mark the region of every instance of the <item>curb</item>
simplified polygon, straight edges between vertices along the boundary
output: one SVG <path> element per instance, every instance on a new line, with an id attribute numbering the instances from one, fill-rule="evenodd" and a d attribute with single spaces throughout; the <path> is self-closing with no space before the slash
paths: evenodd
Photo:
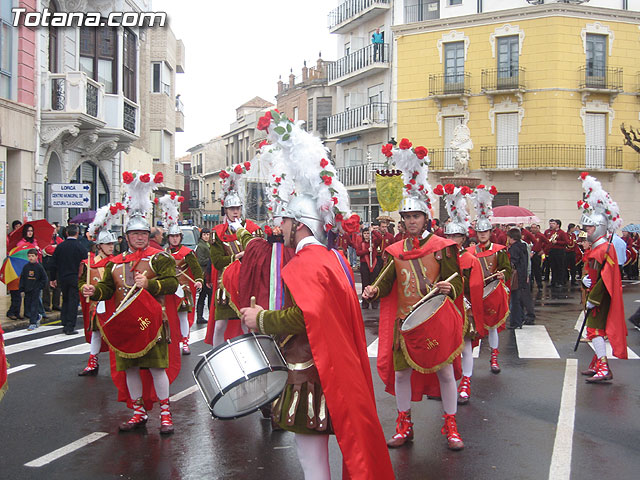
<path id="1" fill-rule="evenodd" d="M 29 319 L 17 320 L 12 320 L 7 318 L 3 316 L 0 320 L 2 323 L 2 328 L 5 333 L 21 329 L 26 329 L 29 325 Z M 60 317 L 61 315 L 59 311 L 53 311 L 51 312 L 46 312 L 47 316 L 45 323 L 41 323 L 41 325 L 49 325 L 60 321 Z"/>

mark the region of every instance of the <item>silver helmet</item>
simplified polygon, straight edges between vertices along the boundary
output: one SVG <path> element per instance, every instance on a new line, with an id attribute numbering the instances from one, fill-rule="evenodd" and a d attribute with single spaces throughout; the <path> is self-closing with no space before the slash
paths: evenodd
<path id="1" fill-rule="evenodd" d="M 449 222 L 445 224 L 444 231 L 444 235 L 450 235 L 457 234 L 468 235 L 468 231 L 464 224 L 453 222 Z"/>
<path id="2" fill-rule="evenodd" d="M 225 208 L 232 207 L 242 207 L 243 203 L 239 195 L 236 191 L 230 191 L 224 199 L 224 206 Z"/>
<path id="3" fill-rule="evenodd" d="M 282 212 L 282 216 L 286 218 L 291 218 L 307 226 L 311 231 L 314 237 L 323 244 L 326 244 L 327 238 L 322 219 L 318 212 L 315 199 L 307 194 L 301 194 L 292 198 Z"/>
<path id="4" fill-rule="evenodd" d="M 101 230 L 98 235 L 97 239 L 95 243 L 99 245 L 102 244 L 107 244 L 116 243 L 117 241 L 116 235 L 107 230 Z"/>
<path id="5" fill-rule="evenodd" d="M 489 231 L 493 229 L 493 226 L 487 217 L 481 217 L 479 218 L 478 218 L 476 223 L 475 230 L 477 232 L 482 232 Z"/>
<path id="6" fill-rule="evenodd" d="M 151 230 L 149 223 L 148 223 L 144 214 L 140 212 L 133 212 L 130 216 L 125 229 L 126 233 L 133 231 L 145 231 L 150 232 Z"/>
<path id="7" fill-rule="evenodd" d="M 182 234 L 182 230 L 181 230 L 179 225 L 174 223 L 175 224 L 170 225 L 167 231 L 167 235 L 180 235 Z"/>
<path id="8" fill-rule="evenodd" d="M 592 226 L 596 227 L 594 232 L 591 234 L 587 234 L 587 240 L 593 243 L 599 238 L 604 236 L 607 234 L 608 224 L 608 219 L 604 214 L 596 212 L 589 213 L 591 214 L 583 213 L 580 222 L 584 227 L 588 226 Z"/>
<path id="9" fill-rule="evenodd" d="M 426 203 L 419 199 L 412 196 L 405 196 L 401 201 L 399 209 L 399 213 L 414 212 L 416 211 L 424 213 L 429 219 L 430 213 Z"/>

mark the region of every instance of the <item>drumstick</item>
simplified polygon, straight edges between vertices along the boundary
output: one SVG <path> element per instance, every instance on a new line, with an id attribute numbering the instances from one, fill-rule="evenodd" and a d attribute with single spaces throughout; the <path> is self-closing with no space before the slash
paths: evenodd
<path id="1" fill-rule="evenodd" d="M 90 253 L 87 258 L 87 273 L 86 284 L 89 285 L 90 285 Z M 87 303 L 91 302 L 90 301 L 89 297 L 85 297 L 86 304 Z"/>
<path id="2" fill-rule="evenodd" d="M 128 300 L 134 291 L 134 290 L 138 287 L 134 284 L 129 290 L 126 295 L 120 303 L 117 308 L 116 311 L 118 311 L 123 304 Z M 146 273 L 146 271 L 141 274 L 144 276 L 146 276 L 147 271 Z"/>
<path id="3" fill-rule="evenodd" d="M 376 279 L 371 285 L 372 289 L 373 287 L 377 288 L 380 281 L 386 274 L 389 269 L 393 264 L 393 263 L 394 262 L 390 261 L 389 262 L 382 270 Z"/>
<path id="4" fill-rule="evenodd" d="M 431 298 L 436 295 L 439 291 L 438 287 L 434 288 L 417 302 L 411 307 L 411 310 L 415 309 L 417 306 L 423 303 Z M 444 282 L 449 282 L 455 278 L 459 275 L 458 272 L 453 273 L 451 276 L 444 280 Z"/>
<path id="5" fill-rule="evenodd" d="M 196 281 L 191 278 L 184 270 L 177 275 L 184 275 L 187 279 L 193 283 L 196 283 Z"/>
<path id="6" fill-rule="evenodd" d="M 502 273 L 503 275 L 505 272 L 505 270 L 503 269 L 485 278 L 484 281 L 486 282 L 494 277 L 495 277 Z"/>
<path id="7" fill-rule="evenodd" d="M 256 298 L 255 296 L 251 296 L 250 301 L 250 308 L 255 308 L 256 306 Z"/>

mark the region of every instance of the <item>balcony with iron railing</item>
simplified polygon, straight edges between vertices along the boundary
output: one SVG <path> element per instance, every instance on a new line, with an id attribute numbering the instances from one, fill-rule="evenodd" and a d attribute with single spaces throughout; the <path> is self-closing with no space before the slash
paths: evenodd
<path id="1" fill-rule="evenodd" d="M 47 121 L 56 119 L 79 120 L 82 126 L 85 122 L 87 127 L 96 128 L 104 125 L 105 118 L 104 99 L 104 86 L 91 79 L 83 72 L 50 73 L 48 72 L 43 75 L 42 89 L 43 87 L 42 103 L 43 121 Z"/>
<path id="2" fill-rule="evenodd" d="M 503 93 L 511 91 L 524 91 L 526 87 L 525 80 L 525 71 L 524 67 L 510 67 L 506 68 L 483 69 L 481 73 L 481 88 L 484 93 Z"/>
<path id="3" fill-rule="evenodd" d="M 623 148 L 619 146 L 588 146 L 580 144 L 532 144 L 528 145 L 494 146 L 480 146 L 480 168 L 491 170 L 553 169 L 578 170 L 584 169 L 595 170 L 620 170 L 623 166 Z"/>
<path id="4" fill-rule="evenodd" d="M 342 33 L 348 29 L 351 29 L 360 24 L 390 9 L 391 0 L 345 0 L 328 14 L 328 27 L 331 33 Z"/>
<path id="5" fill-rule="evenodd" d="M 356 107 L 350 109 L 332 116 L 328 118 L 327 137 L 339 137 L 349 134 L 388 127 L 389 115 L 389 103 L 374 102 L 362 106 Z"/>
<path id="6" fill-rule="evenodd" d="M 429 75 L 429 96 L 434 97 L 453 97 L 470 96 L 470 83 L 471 75 L 467 72 L 456 74 L 433 74 Z"/>
<path id="7" fill-rule="evenodd" d="M 579 90 L 584 91 L 589 91 L 607 93 L 615 93 L 623 91 L 623 69 L 618 67 L 597 67 L 588 64 L 579 68 L 580 77 Z"/>
<path id="8" fill-rule="evenodd" d="M 139 113 L 140 109 L 139 105 L 133 102 L 121 94 L 107 94 L 105 97 L 106 120 L 107 124 L 105 128 L 111 130 L 111 133 L 115 134 L 121 137 L 121 141 L 132 141 L 137 139 L 139 135 L 139 131 L 140 117 Z"/>
<path id="9" fill-rule="evenodd" d="M 412 23 L 436 19 L 440 19 L 440 0 L 423 0 L 414 5 L 404 5 L 404 17 L 405 23 Z"/>
<path id="10" fill-rule="evenodd" d="M 346 187 L 355 186 L 365 186 L 369 184 L 371 179 L 372 184 L 375 185 L 375 170 L 386 168 L 383 163 L 374 163 L 368 164 L 364 164 L 353 165 L 337 168 L 338 177 Z"/>
<path id="11" fill-rule="evenodd" d="M 328 85 L 346 85 L 350 83 L 389 68 L 390 64 L 389 59 L 389 44 L 371 44 L 333 62 L 328 65 Z"/>

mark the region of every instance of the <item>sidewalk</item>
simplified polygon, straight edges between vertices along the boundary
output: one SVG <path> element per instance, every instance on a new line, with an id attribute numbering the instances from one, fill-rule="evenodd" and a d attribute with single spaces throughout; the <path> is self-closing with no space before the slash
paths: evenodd
<path id="1" fill-rule="evenodd" d="M 10 305 L 10 295 L 0 296 L 0 324 L 4 332 L 9 332 L 14 330 L 27 328 L 29 324 L 29 319 L 17 320 L 10 320 L 6 315 Z M 60 311 L 53 311 L 51 312 L 46 312 L 47 318 L 45 321 L 43 318 L 42 324 L 55 322 L 60 320 Z"/>

